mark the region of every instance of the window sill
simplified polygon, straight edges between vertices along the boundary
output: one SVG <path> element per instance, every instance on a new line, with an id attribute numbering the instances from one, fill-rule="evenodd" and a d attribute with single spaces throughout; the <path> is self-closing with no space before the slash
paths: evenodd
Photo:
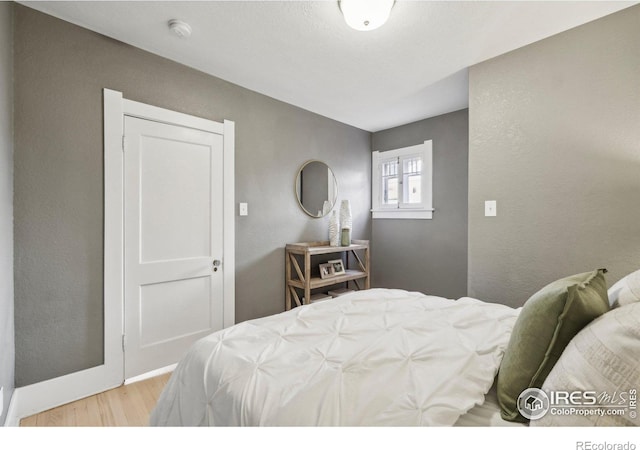
<path id="1" fill-rule="evenodd" d="M 433 209 L 408 210 L 406 209 L 388 209 L 384 210 L 371 210 L 373 219 L 433 219 Z"/>

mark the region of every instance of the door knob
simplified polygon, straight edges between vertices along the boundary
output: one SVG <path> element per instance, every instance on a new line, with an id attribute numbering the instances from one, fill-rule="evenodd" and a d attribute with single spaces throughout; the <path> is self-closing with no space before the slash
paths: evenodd
<path id="1" fill-rule="evenodd" d="M 216 260 L 213 261 L 213 268 L 214 272 L 218 270 L 218 268 L 221 264 L 221 261 L 216 259 Z"/>

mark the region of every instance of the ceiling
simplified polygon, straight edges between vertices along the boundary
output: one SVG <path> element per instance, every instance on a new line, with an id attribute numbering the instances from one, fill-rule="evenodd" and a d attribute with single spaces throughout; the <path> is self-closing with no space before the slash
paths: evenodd
<path id="1" fill-rule="evenodd" d="M 638 2 L 580 1 L 405 1 L 397 0 L 385 25 L 375 31 L 361 32 L 350 29 L 344 22 L 337 1 L 168 1 L 122 2 L 118 1 L 20 2 L 25 5 L 274 98 L 364 130 L 377 131 L 464 108 L 468 105 L 468 67 L 483 61 L 627 7 Z M 169 31 L 167 23 L 171 18 L 187 21 L 193 31 L 191 38 L 181 38 Z"/>

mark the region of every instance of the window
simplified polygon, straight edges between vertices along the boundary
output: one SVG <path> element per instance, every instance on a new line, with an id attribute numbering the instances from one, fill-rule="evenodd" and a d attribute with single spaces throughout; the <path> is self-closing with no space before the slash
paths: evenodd
<path id="1" fill-rule="evenodd" d="M 372 211 L 374 219 L 391 218 L 431 219 L 433 214 L 432 201 L 432 141 L 425 141 L 423 144 L 384 152 L 373 152 L 372 159 L 372 199 L 373 207 Z"/>

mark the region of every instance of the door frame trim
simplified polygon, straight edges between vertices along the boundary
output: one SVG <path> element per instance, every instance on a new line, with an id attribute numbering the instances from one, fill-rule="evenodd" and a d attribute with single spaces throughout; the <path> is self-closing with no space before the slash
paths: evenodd
<path id="1" fill-rule="evenodd" d="M 124 179 L 123 175 L 124 167 L 123 136 L 125 115 L 214 132 L 223 135 L 223 203 L 223 264 L 231 269 L 223 271 L 224 293 L 223 305 L 224 311 L 223 324 L 225 328 L 235 324 L 235 167 L 235 123 L 227 120 L 221 123 L 125 99 L 121 92 L 104 88 L 103 93 L 104 135 L 104 292 L 103 296 L 104 312 L 104 361 L 102 365 L 14 389 L 10 408 L 10 413 L 6 425 L 19 425 L 20 419 L 124 384 L 124 358 L 123 343 L 124 321 Z"/>
<path id="2" fill-rule="evenodd" d="M 235 210 L 234 206 L 235 174 L 235 125 L 233 121 L 225 120 L 221 123 L 122 98 L 122 93 L 104 88 L 105 152 L 105 220 L 104 302 L 105 314 L 105 364 L 124 381 L 124 354 L 122 342 L 124 331 L 124 155 L 123 147 L 124 125 L 125 115 L 147 120 L 186 127 L 217 134 L 223 136 L 223 265 L 231 270 L 223 270 L 223 328 L 229 327 L 235 323 Z"/>

